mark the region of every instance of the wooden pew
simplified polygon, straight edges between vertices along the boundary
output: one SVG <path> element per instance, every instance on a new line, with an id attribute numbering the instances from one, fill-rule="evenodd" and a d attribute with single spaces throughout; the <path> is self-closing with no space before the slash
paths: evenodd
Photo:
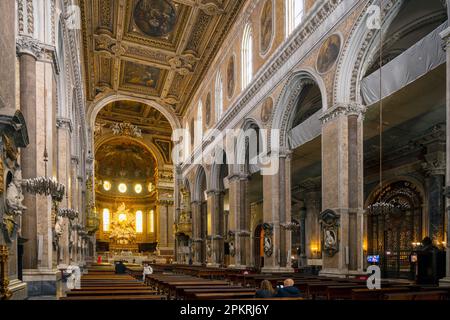
<path id="1" fill-rule="evenodd" d="M 63 297 L 59 299 L 61 300 L 165 300 L 166 297 L 162 295 L 108 295 L 104 296 L 77 296 Z"/>
<path id="2" fill-rule="evenodd" d="M 373 290 L 365 288 L 366 289 L 352 289 L 352 300 L 380 300 L 383 298 L 384 294 L 395 293 L 404 293 L 409 291 L 411 290 L 407 287 L 388 287 L 390 288 L 373 289 Z"/>
<path id="3" fill-rule="evenodd" d="M 212 287 L 207 285 L 204 285 L 200 286 L 177 286 L 175 289 L 175 299 L 184 299 L 185 297 L 184 291 L 186 290 L 193 289 L 211 289 Z M 227 285 L 225 286 L 214 286 L 214 289 L 224 289 L 228 288 L 229 289 L 233 289 L 242 288 L 242 286 Z"/>
<path id="4" fill-rule="evenodd" d="M 194 293 L 193 298 L 193 299 L 200 300 L 224 300 L 236 298 L 251 298 L 255 296 L 256 291 L 254 289 L 253 291 L 245 292 L 232 292 L 200 293 Z"/>
<path id="5" fill-rule="evenodd" d="M 248 293 L 252 295 L 254 297 L 256 293 L 255 289 L 249 288 L 210 288 L 208 289 L 190 289 L 184 290 L 184 296 L 185 300 L 189 300 L 196 299 L 196 295 L 199 294 L 212 294 L 231 293 Z"/>
<path id="6" fill-rule="evenodd" d="M 392 293 L 384 294 L 383 297 L 384 300 L 445 300 L 449 297 L 447 291 L 421 291 L 419 292 L 414 292 L 396 293 Z"/>

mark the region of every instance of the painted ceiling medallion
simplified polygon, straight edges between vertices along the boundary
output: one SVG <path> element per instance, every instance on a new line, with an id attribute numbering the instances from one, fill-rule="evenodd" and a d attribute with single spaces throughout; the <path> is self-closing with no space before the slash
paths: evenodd
<path id="1" fill-rule="evenodd" d="M 148 36 L 157 37 L 165 36 L 172 32 L 175 26 L 177 18 L 175 8 L 171 2 L 166 0 L 139 0 L 136 5 L 133 14 L 134 20 L 139 29 Z"/>
<path id="2" fill-rule="evenodd" d="M 319 54 L 317 61 L 317 71 L 322 74 L 323 74 L 331 70 L 337 60 L 340 52 L 341 46 L 341 39 L 338 34 L 334 34 L 325 40 L 320 49 Z"/>

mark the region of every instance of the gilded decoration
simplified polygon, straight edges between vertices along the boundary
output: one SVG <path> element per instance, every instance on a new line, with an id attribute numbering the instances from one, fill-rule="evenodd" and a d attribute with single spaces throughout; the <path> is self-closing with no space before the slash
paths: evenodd
<path id="1" fill-rule="evenodd" d="M 131 94 L 156 101 L 169 107 L 178 114 L 183 115 L 192 98 L 214 58 L 245 2 L 229 0 L 218 1 L 168 0 L 126 0 L 122 1 L 104 0 L 100 1 L 80 0 L 84 53 L 85 58 L 84 73 L 91 76 L 86 77 L 86 95 L 88 101 L 94 101 L 99 94 L 108 90 L 121 94 Z"/>

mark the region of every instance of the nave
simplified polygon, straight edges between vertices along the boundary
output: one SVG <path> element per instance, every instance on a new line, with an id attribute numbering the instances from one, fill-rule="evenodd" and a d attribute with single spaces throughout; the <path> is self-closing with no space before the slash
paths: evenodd
<path id="1" fill-rule="evenodd" d="M 288 278 L 292 279 L 295 287 L 300 290 L 300 297 L 269 297 L 264 300 L 433 300 L 448 300 L 450 296 L 450 288 L 426 285 L 417 285 L 407 281 L 381 280 L 382 289 L 368 289 L 366 279 L 331 278 L 297 273 L 262 274 L 207 267 L 181 266 L 162 264 L 152 264 L 153 274 L 146 275 L 144 281 L 141 267 L 133 264 L 127 265 L 126 274 L 116 274 L 112 265 L 106 264 L 94 264 L 88 268 L 86 272 L 81 278 L 80 287 L 67 291 L 61 300 L 261 300 L 255 297 L 262 281 L 268 280 L 274 288 L 283 285 L 284 280 Z"/>

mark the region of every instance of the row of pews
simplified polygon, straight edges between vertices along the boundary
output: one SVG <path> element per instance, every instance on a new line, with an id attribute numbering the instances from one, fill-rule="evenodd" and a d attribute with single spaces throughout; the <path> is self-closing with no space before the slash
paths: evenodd
<path id="1" fill-rule="evenodd" d="M 164 265 L 152 265 L 153 269 L 161 272 L 147 276 L 146 283 L 160 294 L 167 295 L 169 299 L 252 299 L 262 280 L 269 280 L 274 288 L 281 285 L 286 278 L 294 279 L 294 285 L 301 291 L 303 299 L 315 300 L 317 299 L 326 300 L 450 300 L 450 288 L 443 288 L 435 286 L 421 286 L 403 282 L 381 280 L 381 289 L 375 290 L 368 289 L 366 280 L 355 278 L 332 278 L 298 273 L 276 274 L 264 274 L 250 273 L 222 268 L 210 268 L 202 266 Z"/>
<path id="2" fill-rule="evenodd" d="M 110 265 L 100 267 L 96 266 L 89 268 L 87 273 L 81 277 L 81 284 L 79 289 L 72 289 L 67 292 L 65 297 L 59 298 L 62 300 L 162 300 L 166 298 L 166 296 L 158 294 L 157 291 L 153 290 L 142 282 L 138 280 L 130 274 L 115 274 L 113 267 Z"/>
<path id="3" fill-rule="evenodd" d="M 273 300 L 415 300 L 448 300 L 450 296 L 450 288 L 441 288 L 433 286 L 421 286 L 409 283 L 383 280 L 381 284 L 382 289 L 376 290 L 371 290 L 367 288 L 366 280 L 354 278 L 334 278 L 317 276 L 299 273 L 273 274 L 260 274 L 235 270 L 197 266 L 165 265 L 152 264 L 153 274 L 147 275 L 143 283 L 142 278 L 142 267 L 134 265 L 127 266 L 128 274 L 121 275 L 115 274 L 112 265 L 93 266 L 89 268 L 87 274 L 82 276 L 80 289 L 69 290 L 63 300 L 212 300 L 253 300 L 262 280 L 269 280 L 274 287 L 281 285 L 286 278 L 294 279 L 294 285 L 303 293 L 301 298 L 269 298 Z"/>

